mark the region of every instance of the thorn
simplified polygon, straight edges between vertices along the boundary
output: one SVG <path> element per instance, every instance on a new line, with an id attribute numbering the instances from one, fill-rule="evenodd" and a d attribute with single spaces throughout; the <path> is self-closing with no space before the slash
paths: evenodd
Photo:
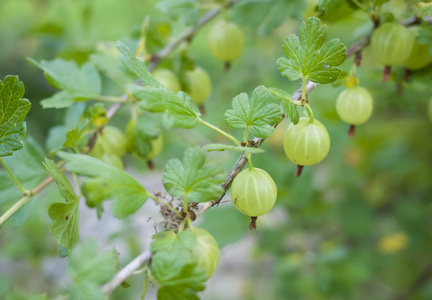
<path id="1" fill-rule="evenodd" d="M 387 81 L 391 73 L 391 66 L 385 66 L 383 74 L 382 81 L 383 83 Z"/>
<path id="2" fill-rule="evenodd" d="M 296 173 L 296 177 L 299 177 L 301 174 L 304 166 L 300 165 L 297 165 Z"/>
<path id="3" fill-rule="evenodd" d="M 257 229 L 256 223 L 257 217 L 251 217 L 251 221 L 249 225 L 249 229 L 252 231 Z"/>
<path id="4" fill-rule="evenodd" d="M 351 138 L 353 138 L 355 134 L 355 125 L 350 125 L 348 132 L 348 136 Z"/>

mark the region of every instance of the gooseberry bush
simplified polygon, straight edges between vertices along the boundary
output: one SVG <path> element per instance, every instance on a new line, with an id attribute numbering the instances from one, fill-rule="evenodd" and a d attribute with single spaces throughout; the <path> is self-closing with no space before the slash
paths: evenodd
<path id="1" fill-rule="evenodd" d="M 40 102 L 41 107 L 52 112 L 66 111 L 65 122 L 50 129 L 45 153 L 26 133 L 26 115 L 37 101 L 24 98 L 24 85 L 16 75 L 9 75 L 0 81 L 1 113 L 0 160 L 3 168 L 2 203 L 6 203 L 0 217 L 0 230 L 5 230 L 16 214 L 55 187 L 63 200 L 50 204 L 46 211 L 52 226 L 44 229 L 57 241 L 60 257 L 67 259 L 69 282 L 60 288 L 59 295 L 38 294 L 36 299 L 104 299 L 121 289 L 129 288 L 131 277 L 139 276 L 144 287 L 140 299 L 145 297 L 148 284 L 157 289 L 157 299 L 198 299 L 207 282 L 215 273 L 222 258 L 217 239 L 199 223 L 210 211 L 228 208 L 248 219 L 242 226 L 259 235 L 261 225 L 260 219 L 280 208 L 279 201 L 289 196 L 279 190 L 281 182 L 271 176 L 271 169 L 255 161 L 263 157 L 268 161 L 274 158 L 261 145 L 277 136 L 278 126 L 288 125 L 276 142 L 286 154 L 283 169 L 300 177 L 304 166 L 311 174 L 327 156 L 337 152 L 332 141 L 336 131 L 328 129 L 325 121 L 319 121 L 326 113 L 338 116 L 338 129 L 349 125 L 348 135 L 355 140 L 354 126 L 367 127 L 372 114 L 379 114 L 384 105 L 376 105 L 375 96 L 359 74 L 370 67 L 379 84 L 402 86 L 416 80 L 430 94 L 432 48 L 431 5 L 408 0 L 403 15 L 394 8 L 396 0 L 355 0 L 284 1 L 220 0 L 216 1 L 162 0 L 155 5 L 164 15 L 166 20 L 144 16 L 141 28 L 127 39 L 97 43 L 82 60 L 27 58 L 28 63 L 43 72 L 45 82 L 56 90 Z M 143 246 L 136 257 L 123 265 L 122 253 L 116 250 L 100 253 L 94 240 L 86 238 L 79 225 L 83 204 L 94 209 L 96 219 L 108 213 L 119 219 L 129 220 L 150 200 L 159 209 L 150 221 L 155 229 L 151 244 Z M 224 81 L 224 75 L 239 69 L 260 68 L 260 57 L 247 57 L 247 52 L 257 44 L 252 35 L 279 37 L 288 19 L 298 20 L 294 29 L 280 38 L 280 57 L 273 57 L 273 69 L 285 84 L 258 83 L 253 90 L 239 90 L 230 103 L 219 115 L 205 109 L 210 100 L 214 101 L 215 83 Z M 180 159 L 174 155 L 166 161 L 158 160 L 159 155 L 176 144 L 169 140 L 170 132 L 188 132 L 183 136 L 192 136 L 201 129 L 214 132 L 216 139 L 186 148 Z M 349 44 L 329 32 L 326 22 L 344 25 L 343 14 L 361 14 L 367 25 L 360 28 L 365 32 Z M 164 190 L 160 191 L 141 183 L 140 177 L 130 171 L 134 164 L 141 165 L 150 174 L 155 167 L 163 169 L 162 181 Z M 197 62 L 193 52 L 193 39 L 201 32 L 206 32 L 205 43 L 217 69 L 205 68 L 208 64 Z M 333 103 L 320 103 L 320 93 L 339 88 Z M 14 169 L 19 164 L 37 165 L 27 174 L 16 173 Z M 238 160 L 227 169 L 225 152 Z M 167 23 L 184 30 L 167 35 Z M 423 108 L 432 120 L 432 104 L 431 99 Z M 315 183 L 307 177 L 308 182 L 302 189 L 306 191 Z M 285 294 L 297 298 L 294 288 Z M 248 65 L 248 58 L 253 60 L 253 68 Z M 263 250 L 267 245 L 258 240 Z"/>

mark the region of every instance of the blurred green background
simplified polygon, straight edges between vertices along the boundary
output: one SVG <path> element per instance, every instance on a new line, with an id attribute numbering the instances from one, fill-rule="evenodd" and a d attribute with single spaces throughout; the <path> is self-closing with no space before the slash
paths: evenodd
<path id="1" fill-rule="evenodd" d="M 343 86 L 319 86 L 308 95 L 315 115 L 328 129 L 332 145 L 328 157 L 318 165 L 305 168 L 301 177 L 295 178 L 295 165 L 287 159 L 283 151 L 282 139 L 288 120 L 281 123 L 274 136 L 263 144 L 266 153 L 253 156 L 254 166 L 265 169 L 275 180 L 279 194 L 276 207 L 258 222 L 258 231 L 251 233 L 247 231 L 248 220 L 230 205 L 212 208 L 198 222 L 215 236 L 221 248 L 246 240 L 253 240 L 243 249 L 250 259 L 238 281 L 242 283 L 230 299 L 432 299 L 432 125 L 425 110 L 431 95 L 432 66 L 412 74 L 408 82 L 402 82 L 403 69 L 397 67 L 390 82 L 381 83 L 382 67 L 375 64 L 366 47 L 358 74 L 361 84 L 371 92 L 374 98 L 374 112 L 370 121 L 358 127 L 354 140 L 347 136 L 348 126 L 341 121 L 335 112 L 335 101 Z M 154 39 L 149 50 L 152 54 L 185 28 L 155 9 L 156 1 L 116 0 L 0 0 L 0 79 L 10 74 L 19 76 L 26 86 L 26 96 L 33 104 L 27 119 L 29 143 L 38 156 L 32 160 L 23 153 L 13 158 L 36 164 L 43 159 L 46 140 L 51 127 L 64 123 L 65 110 L 43 109 L 38 102 L 56 92 L 47 83 L 41 71 L 26 61 L 26 57 L 50 60 L 58 57 L 83 63 L 97 50 L 98 42 L 120 40 L 137 48 L 143 19 L 148 15 L 166 39 Z M 275 60 L 282 56 L 282 41 L 289 33 L 298 33 L 298 26 L 306 8 L 306 16 L 320 14 L 311 10 L 314 1 L 297 1 L 302 9 L 294 13 L 299 19 L 289 19 L 266 36 L 254 26 L 243 26 L 248 45 L 239 60 L 234 61 L 230 72 L 224 72 L 222 63 L 216 60 L 209 51 L 207 37 L 211 23 L 198 33 L 189 45 L 188 54 L 199 65 L 209 72 L 213 83 L 212 93 L 205 105 L 206 120 L 228 131 L 222 115 L 233 97 L 241 92 L 251 93 L 258 85 L 280 88 L 292 94 L 299 86 L 299 82 L 290 82 L 279 74 Z M 0 299 L 30 299 L 29 293 L 43 292 L 54 298 L 67 284 L 67 279 L 56 282 L 50 274 L 49 263 L 58 259 L 57 245 L 49 233 L 50 220 L 46 212 L 49 205 L 59 197 L 56 191 L 48 191 L 33 200 L 13 219 L 0 229 Z M 171 129 L 165 133 L 165 149 L 155 161 L 157 171 L 149 171 L 143 163 L 126 157 L 127 170 L 146 178 L 159 178 L 166 160 L 181 156 L 186 147 L 227 141 L 202 126 L 192 130 Z M 363 12 L 350 10 L 346 5 L 339 11 L 321 18 L 329 29 L 329 38 L 338 37 L 348 46 L 371 32 L 372 24 Z M 116 223 L 120 227 L 109 233 L 110 238 L 123 245 L 122 263 L 126 263 L 142 249 L 142 237 L 132 218 Z M 134 287 L 116 292 L 111 299 L 136 299 L 140 291 L 140 278 L 133 278 Z M 208 160 L 221 161 L 227 172 L 237 159 L 236 153 L 211 153 Z M 404 1 L 391 1 L 385 9 L 401 19 L 407 18 Z M 124 109 L 111 122 L 124 131 L 130 112 Z M 123 92 L 104 76 L 104 94 L 120 96 Z M 30 189 L 45 177 L 44 169 L 37 174 L 29 174 L 21 167 L 16 176 L 36 178 Z M 218 272 L 209 283 L 212 291 L 223 288 L 223 273 Z M 0 211 L 4 212 L 13 202 L 0 200 Z M 352 56 L 341 67 L 348 72 L 353 63 Z M 65 273 L 64 265 L 54 265 L 55 272 Z M 221 299 L 215 294 L 205 294 L 202 299 Z M 177 50 L 166 61 L 176 60 Z M 199 1 L 205 8 L 212 1 Z M 234 18 L 229 13 L 220 17 Z M 234 132 L 239 138 L 242 132 Z"/>

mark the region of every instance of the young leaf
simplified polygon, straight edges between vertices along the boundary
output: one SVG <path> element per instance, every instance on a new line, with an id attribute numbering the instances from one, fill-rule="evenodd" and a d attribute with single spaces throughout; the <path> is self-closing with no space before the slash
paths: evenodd
<path id="1" fill-rule="evenodd" d="M 287 57 L 278 58 L 278 67 L 281 74 L 291 80 L 296 80 L 301 78 L 304 81 L 309 80 L 316 83 L 326 84 L 335 81 L 342 72 L 337 66 L 341 65 L 344 61 L 346 56 L 346 47 L 337 39 L 333 39 L 324 44 L 327 33 L 327 28 L 325 25 L 321 26 L 319 18 L 312 17 L 301 23 L 299 34 L 300 38 L 291 33 L 284 41 L 283 49 Z"/>
<path id="2" fill-rule="evenodd" d="M 71 106 L 76 101 L 85 101 L 96 97 L 100 95 L 102 89 L 100 76 L 98 72 L 92 64 L 86 63 L 80 67 L 73 61 L 68 61 L 61 59 L 57 59 L 50 61 L 42 60 L 40 63 L 30 57 L 28 60 L 43 71 L 48 82 L 54 87 L 62 91 L 42 101 L 41 103 L 44 108 L 62 108 Z"/>
<path id="3" fill-rule="evenodd" d="M 55 238 L 59 245 L 65 246 L 69 251 L 76 244 L 79 242 L 79 197 L 76 195 L 72 186 L 66 177 L 52 160 L 46 158 L 44 165 L 56 182 L 61 196 L 65 199 L 66 203 L 55 203 L 50 206 L 48 212 L 50 218 L 54 221 L 51 227 L 51 233 Z"/>
<path id="4" fill-rule="evenodd" d="M 157 3 L 156 7 L 162 11 L 162 12 L 175 20 L 179 19 L 183 24 L 188 25 L 195 25 L 198 19 L 199 13 L 197 6 L 197 0 L 164 0 Z"/>
<path id="5" fill-rule="evenodd" d="M 23 143 L 22 141 L 26 133 L 26 124 L 24 120 L 31 106 L 30 101 L 22 97 L 24 94 L 24 86 L 17 76 L 6 76 L 3 82 L 0 79 L 0 157 L 12 155 L 13 151 L 17 151 L 23 147 Z"/>
<path id="6" fill-rule="evenodd" d="M 114 199 L 112 210 L 115 217 L 122 218 L 134 213 L 144 204 L 148 197 L 147 192 L 143 186 L 130 175 L 123 171 L 115 167 L 109 165 L 99 160 L 86 155 L 82 155 L 60 152 L 57 154 L 67 162 L 66 169 L 71 172 L 87 176 L 93 178 L 85 180 L 86 188 L 91 191 L 93 189 L 97 190 L 97 201 L 93 197 L 91 201 L 94 205 L 108 199 Z"/>
<path id="7" fill-rule="evenodd" d="M 134 97 L 139 100 L 139 106 L 141 109 L 153 112 L 167 112 L 167 117 L 168 125 L 176 127 L 188 128 L 189 129 L 195 127 L 198 123 L 198 119 L 200 115 L 199 110 L 191 98 L 186 94 L 182 92 L 174 93 L 165 88 L 156 88 L 140 86 L 130 86 L 130 90 Z"/>
<path id="8" fill-rule="evenodd" d="M 117 258 L 113 251 L 107 251 L 98 255 L 98 247 L 95 240 L 87 240 L 83 243 L 79 244 L 70 251 L 68 265 L 68 272 L 71 278 L 76 282 L 84 282 L 97 284 L 99 285 L 104 283 L 111 279 L 117 271 Z"/>
<path id="9" fill-rule="evenodd" d="M 116 44 L 119 51 L 123 54 L 120 58 L 126 67 L 128 68 L 146 85 L 157 88 L 165 88 L 153 77 L 148 69 L 144 63 L 136 57 L 132 51 L 125 45 L 119 41 Z"/>
<path id="10" fill-rule="evenodd" d="M 204 166 L 205 158 L 204 152 L 198 147 L 193 147 L 186 150 L 183 157 L 183 161 L 176 159 L 169 160 L 165 168 L 165 172 L 163 176 L 163 183 L 166 189 L 172 196 L 187 197 L 188 201 L 195 202 L 201 202 L 215 199 L 222 193 L 222 189 L 219 185 L 224 181 L 224 172 L 222 167 L 218 164 L 208 164 Z"/>
<path id="11" fill-rule="evenodd" d="M 244 151 L 251 153 L 261 153 L 265 152 L 263 149 L 250 147 L 246 147 L 230 145 L 220 144 L 208 144 L 203 147 L 207 152 L 214 151 L 220 151 L 231 150 L 239 152 L 246 152 Z"/>
<path id="12" fill-rule="evenodd" d="M 249 100 L 247 94 L 243 93 L 240 94 L 233 99 L 232 105 L 232 109 L 227 110 L 225 113 L 225 121 L 231 128 L 236 129 L 249 128 L 251 134 L 256 137 L 261 138 L 267 138 L 274 133 L 274 129 L 271 125 L 280 121 L 281 117 L 281 113 L 279 107 L 275 104 L 268 103 L 269 95 L 267 90 L 264 86 L 260 86 L 255 89 L 251 100 Z"/>

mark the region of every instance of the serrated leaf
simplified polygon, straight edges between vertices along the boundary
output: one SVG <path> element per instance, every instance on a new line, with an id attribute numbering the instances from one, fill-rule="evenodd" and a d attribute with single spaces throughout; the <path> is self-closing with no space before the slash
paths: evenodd
<path id="1" fill-rule="evenodd" d="M 95 98 L 101 94 L 101 90 L 102 88 L 100 75 L 94 66 L 90 63 L 86 63 L 79 67 L 77 63 L 73 61 L 68 61 L 61 59 L 57 59 L 50 61 L 43 60 L 39 62 L 29 57 L 28 60 L 43 71 L 48 82 L 54 87 L 62 91 L 42 101 L 43 108 L 62 108 L 71 106 L 76 101 L 83 101 Z"/>
<path id="2" fill-rule="evenodd" d="M 76 283 L 85 282 L 99 285 L 105 283 L 113 277 L 117 270 L 116 257 L 112 251 L 106 251 L 98 255 L 98 247 L 95 240 L 90 239 L 81 244 L 79 244 L 72 249 L 69 254 L 68 268 L 68 272 L 70 276 Z"/>
<path id="3" fill-rule="evenodd" d="M 432 16 L 432 3 L 423 3 L 423 5 L 419 8 L 417 10 L 418 12 L 428 16 Z"/>
<path id="4" fill-rule="evenodd" d="M 69 250 L 76 244 L 79 242 L 79 197 L 76 195 L 72 186 L 66 177 L 52 160 L 46 158 L 44 165 L 57 184 L 61 196 L 65 199 L 66 203 L 54 203 L 49 207 L 48 212 L 50 218 L 54 221 L 51 227 L 51 233 L 55 238 L 59 245 L 65 246 Z"/>
<path id="5" fill-rule="evenodd" d="M 262 153 L 266 151 L 262 150 L 264 149 L 249 147 L 235 146 L 231 145 L 219 144 L 208 144 L 203 147 L 207 152 L 214 151 L 221 151 L 230 150 L 240 152 L 258 153 Z"/>
<path id="6" fill-rule="evenodd" d="M 132 176 L 117 168 L 109 165 L 99 160 L 86 155 L 82 155 L 60 152 L 57 154 L 67 162 L 66 169 L 71 172 L 91 177 L 85 181 L 87 184 L 94 185 L 98 187 L 104 187 L 99 189 L 99 196 L 96 204 L 109 199 L 113 199 L 112 211 L 114 215 L 119 218 L 123 218 L 134 213 L 144 204 L 148 197 L 146 189 L 136 180 Z"/>
<path id="7" fill-rule="evenodd" d="M 140 86 L 130 86 L 129 90 L 135 98 L 139 100 L 139 107 L 144 110 L 152 112 L 167 112 L 167 120 L 169 126 L 180 127 L 189 129 L 194 127 L 198 124 L 198 120 L 200 115 L 199 110 L 191 98 L 186 94 L 182 92 L 175 94 L 165 88 L 156 88 Z"/>
<path id="8" fill-rule="evenodd" d="M 9 156 L 23 147 L 23 139 L 26 133 L 26 124 L 24 120 L 31 106 L 30 101 L 22 97 L 24 94 L 24 86 L 17 76 L 5 76 L 3 83 L 0 79 L 0 153 L 0 157 Z"/>
<path id="9" fill-rule="evenodd" d="M 223 169 L 221 165 L 213 163 L 208 164 L 204 166 L 205 158 L 204 151 L 197 147 L 193 147 L 186 150 L 183 157 L 183 161 L 176 159 L 169 160 L 165 167 L 165 172 L 163 176 L 163 183 L 167 191 L 173 196 L 183 197 L 192 202 L 201 202 L 216 199 L 222 192 L 222 188 L 219 186 L 225 178 Z"/>
<path id="10" fill-rule="evenodd" d="M 123 54 L 120 58 L 126 67 L 131 71 L 146 85 L 157 88 L 164 88 L 151 74 L 147 67 L 141 60 L 137 58 L 131 50 L 125 45 L 119 41 L 117 41 L 116 45 L 119 51 Z"/>
<path id="11" fill-rule="evenodd" d="M 280 25 L 288 18 L 297 19 L 301 18 L 301 14 L 298 13 L 306 8 L 306 2 L 302 0 L 244 0 L 239 2 L 230 10 L 230 19 L 244 26 L 251 26 L 255 28 L 259 28 L 259 33 L 263 35 L 269 34 Z"/>
<path id="12" fill-rule="evenodd" d="M 175 20 L 179 19 L 183 24 L 188 25 L 192 25 L 196 24 L 199 16 L 199 12 L 197 6 L 197 0 L 164 0 L 157 3 L 156 7 L 164 13 Z"/>
<path id="13" fill-rule="evenodd" d="M 196 243 L 196 239 L 193 233 L 189 231 L 184 231 L 176 234 L 172 231 L 166 231 L 153 236 L 154 240 L 151 245 L 152 257 L 151 268 L 152 276 L 159 286 L 158 299 L 173 299 L 174 294 L 176 299 L 197 299 L 189 297 L 196 297 L 196 292 L 204 289 L 204 284 L 206 277 L 204 269 L 197 266 L 197 261 L 193 253 Z"/>
<path id="14" fill-rule="evenodd" d="M 333 39 L 324 44 L 327 34 L 327 28 L 325 25 L 321 26 L 319 18 L 313 17 L 308 19 L 301 24 L 299 34 L 300 38 L 291 33 L 284 41 L 283 49 L 287 57 L 279 58 L 277 62 L 279 70 L 281 74 L 291 80 L 301 79 L 323 84 L 330 83 L 336 80 L 342 71 L 336 67 L 340 65 L 344 62 L 346 55 L 346 47 L 337 39 Z"/>
<path id="15" fill-rule="evenodd" d="M 270 97 L 267 90 L 264 86 L 260 86 L 255 89 L 251 99 L 249 100 L 247 94 L 243 93 L 235 97 L 232 102 L 232 109 L 227 110 L 224 115 L 226 123 L 233 129 L 238 129 L 249 128 L 251 134 L 256 137 L 261 138 L 267 138 L 274 133 L 274 128 L 270 125 L 275 124 L 281 120 L 281 113 L 279 107 L 275 104 L 269 103 L 268 101 Z"/>
<path id="16" fill-rule="evenodd" d="M 287 101 L 283 101 L 281 104 L 282 110 L 286 116 L 288 118 L 295 124 L 297 124 L 299 121 L 299 114 L 297 108 L 297 107 L 292 101 L 288 100 Z"/>

